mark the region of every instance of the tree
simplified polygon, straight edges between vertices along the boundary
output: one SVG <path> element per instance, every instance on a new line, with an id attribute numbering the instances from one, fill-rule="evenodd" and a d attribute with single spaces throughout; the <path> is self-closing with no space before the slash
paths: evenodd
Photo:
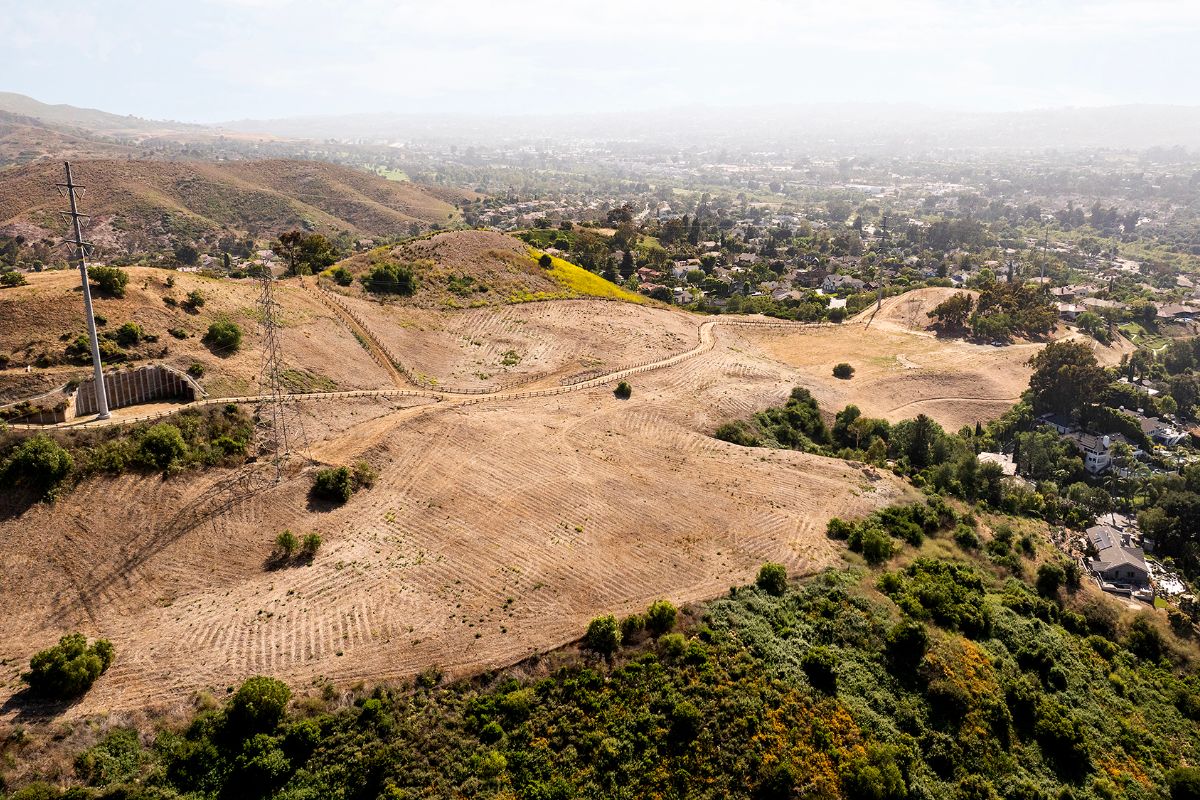
<path id="1" fill-rule="evenodd" d="M 1035 369 L 1029 383 L 1035 411 L 1050 411 L 1073 415 L 1078 413 L 1084 402 L 1098 395 L 1107 383 L 1106 375 L 1089 346 L 1081 342 L 1061 341 L 1051 343 L 1027 362 Z"/>
<path id="2" fill-rule="evenodd" d="M 114 267 L 102 266 L 88 267 L 88 276 L 90 281 L 95 283 L 98 289 L 105 294 L 115 297 L 123 297 L 128 280 L 128 275 L 124 270 Z"/>
<path id="3" fill-rule="evenodd" d="M 841 379 L 850 379 L 855 372 L 854 367 L 847 363 L 843 362 L 835 365 L 832 372 L 834 377 Z"/>
<path id="4" fill-rule="evenodd" d="M 938 305 L 926 315 L 930 318 L 936 319 L 939 326 L 946 330 L 953 330 L 962 329 L 970 316 L 974 303 L 972 296 L 964 292 L 958 292 Z"/>
<path id="5" fill-rule="evenodd" d="M 677 609 L 672 603 L 664 599 L 654 601 L 649 607 L 645 615 L 645 627 L 655 636 L 659 636 L 668 632 L 676 625 Z"/>
<path id="6" fill-rule="evenodd" d="M 193 245 L 189 243 L 184 243 L 175 248 L 174 254 L 178 262 L 183 265 L 192 266 L 198 263 L 200 255 L 199 250 Z"/>
<path id="7" fill-rule="evenodd" d="M 188 448 L 178 427 L 168 423 L 160 423 L 151 427 L 144 435 L 139 446 L 138 455 L 140 461 L 148 466 L 161 470 L 166 470 L 186 455 Z"/>
<path id="8" fill-rule="evenodd" d="M 207 332 L 203 338 L 204 342 L 209 345 L 212 350 L 219 355 L 226 355 L 234 353 L 239 349 L 242 338 L 242 331 L 237 324 L 227 320 L 219 320 L 210 324 Z"/>
<path id="9" fill-rule="evenodd" d="M 410 297 L 415 291 L 416 285 L 416 279 L 411 267 L 397 262 L 387 261 L 373 265 L 371 270 L 360 279 L 365 289 L 369 292 L 377 294 L 397 294 Z"/>
<path id="10" fill-rule="evenodd" d="M 787 588 L 787 573 L 785 565 L 769 562 L 762 565 L 756 579 L 756 586 L 774 596 L 780 596 L 784 594 Z"/>
<path id="11" fill-rule="evenodd" d="M 546 269 L 550 269 L 552 267 L 553 263 L 551 256 L 548 254 L 543 253 L 539 258 L 538 261 L 539 266 Z"/>
<path id="12" fill-rule="evenodd" d="M 38 434 L 24 441 L 14 449 L 0 471 L 4 483 L 25 487 L 40 497 L 48 496 L 69 474 L 73 465 L 72 455 L 59 444 L 43 434 Z"/>
<path id="13" fill-rule="evenodd" d="M 621 381 L 614 390 L 614 395 L 620 399 L 630 399 L 632 391 L 630 384 L 625 381 Z"/>
<path id="14" fill-rule="evenodd" d="M 288 274 L 293 275 L 305 275 L 319 272 L 337 261 L 338 255 L 331 242 L 319 233 L 304 234 L 297 229 L 280 235 L 276 248 L 284 254 L 288 264 Z"/>
<path id="15" fill-rule="evenodd" d="M 336 502 L 345 503 L 351 498 L 355 489 L 352 473 L 347 466 L 322 469 L 316 473 L 311 493 L 318 498 Z"/>
<path id="16" fill-rule="evenodd" d="M 37 653 L 30 659 L 30 671 L 22 676 L 34 692 L 55 699 L 68 699 L 76 697 L 87 691 L 98 677 L 111 665 L 114 655 L 114 650 L 109 640 L 99 639 L 89 646 L 85 637 L 78 632 L 62 636 L 57 645 Z"/>
<path id="17" fill-rule="evenodd" d="M 593 619 L 589 624 L 584 639 L 584 646 L 596 653 L 607 657 L 612 655 L 619 647 L 621 643 L 621 635 L 618 620 L 612 615 L 606 615 Z"/>
<path id="18" fill-rule="evenodd" d="M 236 728 L 243 738 L 248 739 L 254 733 L 268 733 L 274 730 L 282 719 L 291 694 L 287 685 L 276 679 L 263 676 L 257 676 L 246 679 L 231 699 L 225 712 L 226 717 Z"/>

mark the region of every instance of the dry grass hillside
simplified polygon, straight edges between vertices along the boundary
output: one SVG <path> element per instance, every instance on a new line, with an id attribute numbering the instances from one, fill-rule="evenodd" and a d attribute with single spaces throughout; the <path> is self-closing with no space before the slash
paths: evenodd
<path id="1" fill-rule="evenodd" d="M 0 704 L 21 686 L 17 676 L 30 654 L 73 628 L 115 641 L 117 662 L 69 716 L 160 705 L 182 707 L 197 689 L 220 693 L 246 676 L 263 672 L 301 683 L 406 677 L 434 664 L 457 676 L 501 665 L 575 638 L 598 612 L 627 613 L 663 595 L 678 602 L 710 597 L 749 579 L 764 560 L 781 561 L 797 572 L 818 569 L 840 558 L 840 546 L 823 535 L 829 516 L 854 517 L 907 496 L 895 478 L 858 465 L 794 452 L 742 448 L 710 438 L 717 425 L 782 401 L 795 384 L 810 386 L 828 413 L 855 401 L 868 413 L 898 419 L 925 410 L 949 428 L 998 412 L 1026 378 L 1022 362 L 1038 345 L 984 348 L 916 332 L 861 325 L 781 330 L 734 327 L 726 317 L 699 327 L 699 319 L 671 309 L 583 299 L 446 311 L 346 297 L 344 301 L 374 338 L 441 382 L 468 381 L 474 369 L 534 385 L 550 385 L 597 361 L 599 370 L 693 350 L 690 359 L 631 376 L 632 398 L 618 400 L 610 383 L 545 397 L 361 398 L 302 402 L 311 459 L 324 465 L 368 461 L 379 474 L 376 483 L 339 508 L 309 501 L 312 466 L 290 472 L 283 482 L 256 492 L 229 470 L 88 479 L 53 505 L 1 512 L 0 601 L 8 610 L 0 643 Z M 290 324 L 285 350 L 289 363 L 347 382 L 388 386 L 391 376 L 371 362 L 344 318 L 321 302 L 310 283 L 280 286 Z M 284 529 L 320 533 L 325 543 L 312 565 L 269 569 L 273 538 Z M 142 271 L 131 282 L 128 306 L 109 305 L 108 317 L 159 314 L 162 272 Z M 251 315 L 252 284 L 213 285 L 212 313 Z M 240 360 L 212 360 L 207 380 L 242 381 L 258 361 L 253 337 Z M 40 276 L 21 292 L 48 305 L 70 296 L 64 276 Z M 850 361 L 859 371 L 851 382 L 835 381 L 829 372 L 837 361 Z M 510 349 L 521 358 L 515 365 L 496 364 Z M 11 704 L 0 715 L 11 719 L 22 712 Z"/>
<path id="2" fill-rule="evenodd" d="M 837 410 L 848 404 L 857 404 L 865 414 L 895 421 L 925 413 L 950 430 L 996 418 L 1014 404 L 1026 387 L 1032 370 L 1026 363 L 1044 344 L 1025 341 L 1002 347 L 977 344 L 957 338 L 942 338 L 930 331 L 927 312 L 956 291 L 952 289 L 929 288 L 886 299 L 877 315 L 873 306 L 856 317 L 854 325 L 822 329 L 801 338 L 770 331 L 745 331 L 741 334 L 775 360 L 801 371 L 803 384 L 812 390 L 824 409 Z M 1114 365 L 1130 347 L 1123 339 L 1106 348 L 1089 339 L 1101 363 Z M 852 380 L 838 380 L 831 375 L 834 364 L 848 362 L 856 369 Z M 1064 329 L 1055 335 L 1074 335 Z"/>
<path id="3" fill-rule="evenodd" d="M 549 268 L 538 266 L 540 253 L 514 237 L 496 232 L 480 230 L 465 230 L 442 233 L 355 255 L 338 264 L 356 277 L 364 276 L 377 264 L 398 263 L 411 266 L 417 281 L 416 292 L 410 297 L 389 296 L 389 304 L 435 308 L 468 308 L 503 303 L 578 297 L 604 297 L 636 303 L 647 302 L 644 297 L 627 291 L 579 267 L 554 257 Z M 351 287 L 338 287 L 337 291 L 350 296 L 363 297 L 366 293 L 357 282 Z"/>
<path id="4" fill-rule="evenodd" d="M 126 322 L 134 322 L 158 341 L 127 347 L 128 353 L 142 357 L 128 363 L 163 362 L 185 371 L 196 362 L 205 368 L 199 381 L 212 396 L 238 395 L 255 390 L 261 360 L 259 315 L 255 306 L 260 286 L 252 280 L 219 280 L 154 268 L 129 268 L 125 297 L 117 298 L 94 292 L 94 311 L 107 321 L 100 332 L 113 331 Z M 0 290 L 0 359 L 7 359 L 8 368 L 0 371 L 0 398 L 13 399 L 24 386 L 42 384 L 46 389 L 90 372 L 88 364 L 72 366 L 66 354 L 67 346 L 86 329 L 77 271 L 64 270 L 29 275 L 29 286 Z M 285 375 L 295 390 L 359 389 L 390 385 L 387 374 L 309 288 L 290 281 L 277 284 L 276 295 L 282 307 Z M 237 353 L 215 352 L 201 341 L 210 324 L 222 318 L 236 322 L 244 332 L 243 344 Z M 182 303 L 192 291 L 198 291 L 206 302 L 192 313 Z M 172 330 L 188 334 L 183 340 L 171 334 Z M 163 299 L 172 297 L 177 304 L 171 307 Z"/>
<path id="5" fill-rule="evenodd" d="M 326 234 L 345 230 L 361 236 L 406 233 L 412 225 L 445 224 L 456 217 L 451 195 L 404 182 L 392 181 L 353 169 L 319 162 L 276 160 L 214 163 L 112 160 L 96 160 L 73 163 L 76 182 L 89 188 L 80 203 L 92 218 L 84 235 L 101 247 L 101 253 L 118 254 L 173 246 L 174 239 L 193 239 L 226 231 L 263 239 L 303 225 Z M 60 162 L 33 164 L 0 172 L 0 230 L 24 234 L 28 240 L 61 236 L 64 227 L 59 213 L 66 207 L 54 184 L 63 180 Z"/>

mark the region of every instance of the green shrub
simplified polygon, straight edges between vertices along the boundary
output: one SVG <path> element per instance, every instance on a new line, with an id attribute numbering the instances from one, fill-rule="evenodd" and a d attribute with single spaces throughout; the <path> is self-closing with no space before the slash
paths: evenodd
<path id="1" fill-rule="evenodd" d="M 30 671 L 22 676 L 34 692 L 50 698 L 64 700 L 76 697 L 86 692 L 100 675 L 111 665 L 114 655 L 114 650 L 109 640 L 99 639 L 89 646 L 85 637 L 79 633 L 63 635 L 58 644 L 35 654 L 30 661 Z"/>
<path id="2" fill-rule="evenodd" d="M 296 536 L 289 530 L 285 529 L 275 538 L 275 548 L 282 558 L 291 558 L 299 546 L 299 542 Z"/>
<path id="3" fill-rule="evenodd" d="M 322 543 L 321 536 L 317 533 L 313 532 L 304 536 L 302 543 L 302 553 L 305 557 L 310 559 L 314 557 L 319 550 Z"/>
<path id="4" fill-rule="evenodd" d="M 128 274 L 123 270 L 115 267 L 103 266 L 89 267 L 87 271 L 90 282 L 94 283 L 101 292 L 114 297 L 123 297 L 128 280 Z"/>
<path id="5" fill-rule="evenodd" d="M 354 466 L 352 478 L 355 491 L 364 488 L 370 488 L 374 483 L 378 476 L 377 472 L 372 468 L 368 462 L 364 460 L 360 460 Z"/>
<path id="6" fill-rule="evenodd" d="M 74 463 L 70 453 L 55 441 L 41 433 L 26 440 L 14 448 L 0 469 L 0 477 L 9 485 L 22 486 L 40 497 L 49 497 L 70 472 Z"/>
<path id="7" fill-rule="evenodd" d="M 383 262 L 373 266 L 371 270 L 360 279 L 364 287 L 369 292 L 377 294 L 397 294 L 405 296 L 410 296 L 415 292 L 416 280 L 412 267 L 395 262 Z"/>
<path id="8" fill-rule="evenodd" d="M 856 370 L 849 363 L 842 362 L 834 366 L 832 373 L 834 377 L 841 379 L 850 379 Z"/>
<path id="9" fill-rule="evenodd" d="M 211 323 L 203 339 L 214 351 L 222 355 L 234 353 L 239 349 L 242 339 L 242 330 L 236 323 L 226 320 L 219 320 Z"/>
<path id="10" fill-rule="evenodd" d="M 200 362 L 192 362 L 187 369 L 187 373 L 193 377 L 199 378 L 203 376 L 206 370 L 204 364 Z"/>
<path id="11" fill-rule="evenodd" d="M 632 390 L 630 384 L 625 381 L 621 381 L 614 390 L 614 395 L 620 399 L 627 399 L 631 397 Z"/>
<path id="12" fill-rule="evenodd" d="M 922 662 L 929 645 L 929 637 L 924 625 L 910 620 L 905 620 L 892 627 L 887 633 L 885 645 L 885 655 L 892 671 L 904 675 L 911 675 Z"/>
<path id="13" fill-rule="evenodd" d="M 176 327 L 168 329 L 168 333 L 175 338 L 182 340 L 187 339 L 189 335 L 186 330 Z"/>
<path id="14" fill-rule="evenodd" d="M 761 566 L 756 579 L 756 586 L 774 596 L 781 596 L 787 591 L 787 571 L 785 565 L 769 562 Z"/>
<path id="15" fill-rule="evenodd" d="M 622 619 L 620 623 L 621 640 L 627 643 L 631 642 L 638 635 L 646 629 L 646 616 L 634 613 L 627 616 Z"/>
<path id="16" fill-rule="evenodd" d="M 343 466 L 334 468 L 328 468 L 320 470 L 315 474 L 312 492 L 315 497 L 334 502 L 346 503 L 354 493 L 354 481 L 352 473 L 348 467 Z"/>
<path id="17" fill-rule="evenodd" d="M 5 270 L 0 272 L 0 287 L 7 288 L 11 288 L 26 285 L 28 282 L 23 274 L 15 270 Z"/>
<path id="18" fill-rule="evenodd" d="M 182 304 L 186 309 L 194 311 L 204 306 L 207 301 L 199 289 L 190 291 Z"/>
<path id="19" fill-rule="evenodd" d="M 118 344 L 125 347 L 133 346 L 139 343 L 144 337 L 144 330 L 136 323 L 130 321 L 123 323 L 113 334 L 106 334 L 106 336 L 111 335 Z"/>
<path id="20" fill-rule="evenodd" d="M 682 634 L 673 632 L 664 635 L 659 638 L 657 643 L 659 652 L 668 660 L 674 660 L 680 658 L 686 650 L 687 645 L 687 641 Z"/>
<path id="21" fill-rule="evenodd" d="M 611 656 L 621 645 L 621 635 L 618 620 L 612 615 L 605 615 L 594 619 L 589 624 L 583 642 L 585 648 L 603 656 Z"/>
<path id="22" fill-rule="evenodd" d="M 1037 571 L 1036 586 L 1038 594 L 1049 599 L 1057 598 L 1059 590 L 1066 580 L 1066 572 L 1060 564 L 1053 562 L 1048 562 L 1041 565 Z"/>
<path id="23" fill-rule="evenodd" d="M 331 276 L 337 285 L 345 287 L 350 286 L 353 282 L 353 275 L 345 267 L 339 266 L 332 270 Z"/>
<path id="24" fill-rule="evenodd" d="M 714 433 L 715 438 L 744 447 L 756 447 L 761 445 L 761 439 L 757 437 L 747 424 L 741 421 L 722 424 Z"/>
<path id="25" fill-rule="evenodd" d="M 75 762 L 75 769 L 80 778 L 90 785 L 103 787 L 115 783 L 129 780 L 137 775 L 145 759 L 145 753 L 140 743 L 137 729 L 117 728 L 108 732 L 101 741 L 86 750 L 78 756 Z"/>
<path id="26" fill-rule="evenodd" d="M 158 423 L 145 432 L 138 447 L 138 460 L 144 465 L 165 471 L 184 458 L 189 451 L 180 429 L 169 423 Z"/>
<path id="27" fill-rule="evenodd" d="M 240 728 L 239 733 L 246 738 L 252 733 L 267 732 L 274 730 L 282 719 L 291 694 L 286 684 L 273 678 L 262 676 L 256 676 L 248 679 L 241 685 L 229 703 L 225 711 L 226 718 Z"/>
<path id="28" fill-rule="evenodd" d="M 664 599 L 652 602 L 645 615 L 645 627 L 653 636 L 661 636 L 674 628 L 677 617 L 677 609 L 672 603 Z"/>
<path id="29" fill-rule="evenodd" d="M 852 534 L 849 543 L 850 548 L 861 553 L 869 565 L 876 566 L 884 563 L 892 557 L 895 551 L 895 545 L 890 535 L 876 525 L 869 524 L 860 526 L 855 531 L 856 535 Z"/>
<path id="30" fill-rule="evenodd" d="M 548 254 L 543 254 L 539 257 L 538 262 L 539 266 L 543 268 L 548 269 L 552 267 L 552 257 Z"/>
<path id="31" fill-rule="evenodd" d="M 901 610 L 914 620 L 931 619 L 948 628 L 961 630 L 967 636 L 980 636 L 989 633 L 991 624 L 990 610 L 985 604 L 985 586 L 979 574 L 971 567 L 928 558 L 919 558 L 901 572 L 884 574 L 879 581 L 879 588 L 891 598 Z"/>
<path id="32" fill-rule="evenodd" d="M 977 550 L 980 545 L 980 541 L 976 531 L 967 525 L 963 524 L 959 524 L 955 530 L 954 539 L 957 545 L 965 550 Z"/>

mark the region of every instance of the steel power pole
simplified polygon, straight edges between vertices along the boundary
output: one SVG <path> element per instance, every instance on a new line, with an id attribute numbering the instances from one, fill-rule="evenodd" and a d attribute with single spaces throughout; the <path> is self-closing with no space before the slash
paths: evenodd
<path id="1" fill-rule="evenodd" d="M 111 416 L 108 405 L 97 332 L 87 271 L 86 257 L 89 244 L 83 240 L 80 220 L 84 216 L 78 210 L 76 189 L 81 187 L 73 183 L 71 164 L 64 161 L 66 184 L 55 184 L 61 188 L 65 188 L 70 204 L 70 212 L 62 212 L 71 218 L 73 226 L 74 240 L 66 240 L 68 244 L 74 245 L 73 258 L 77 261 L 80 272 L 86 319 L 90 342 L 94 372 L 94 382 L 98 415 L 98 419 L 107 419 Z"/>

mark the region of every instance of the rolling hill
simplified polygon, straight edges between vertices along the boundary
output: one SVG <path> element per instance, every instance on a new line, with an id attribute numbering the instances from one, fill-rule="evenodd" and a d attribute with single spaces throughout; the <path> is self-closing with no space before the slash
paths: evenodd
<path id="1" fill-rule="evenodd" d="M 552 258 L 548 268 L 537 263 L 542 253 L 508 234 L 481 230 L 463 230 L 440 233 L 354 255 L 337 265 L 359 279 L 380 264 L 403 264 L 411 268 L 415 279 L 415 290 L 410 298 L 403 298 L 404 304 L 440 308 L 477 307 L 502 303 L 585 297 L 599 297 L 641 304 L 646 298 L 617 286 L 582 268 L 558 258 Z M 356 282 L 350 287 L 338 288 L 343 294 L 364 295 L 362 287 Z"/>
<path id="2" fill-rule="evenodd" d="M 85 235 L 99 247 L 101 256 L 171 247 L 180 239 L 198 240 L 227 233 L 265 238 L 300 226 L 327 234 L 342 231 L 362 236 L 394 234 L 454 221 L 454 193 L 385 179 L 353 169 L 320 162 L 272 160 L 215 163 L 166 161 L 94 160 L 74 164 L 75 181 L 89 188 L 80 202 L 91 218 Z M 0 173 L 0 233 L 21 234 L 30 240 L 61 237 L 64 227 L 58 212 L 66 207 L 54 184 L 62 179 L 61 163 L 35 163 Z"/>

